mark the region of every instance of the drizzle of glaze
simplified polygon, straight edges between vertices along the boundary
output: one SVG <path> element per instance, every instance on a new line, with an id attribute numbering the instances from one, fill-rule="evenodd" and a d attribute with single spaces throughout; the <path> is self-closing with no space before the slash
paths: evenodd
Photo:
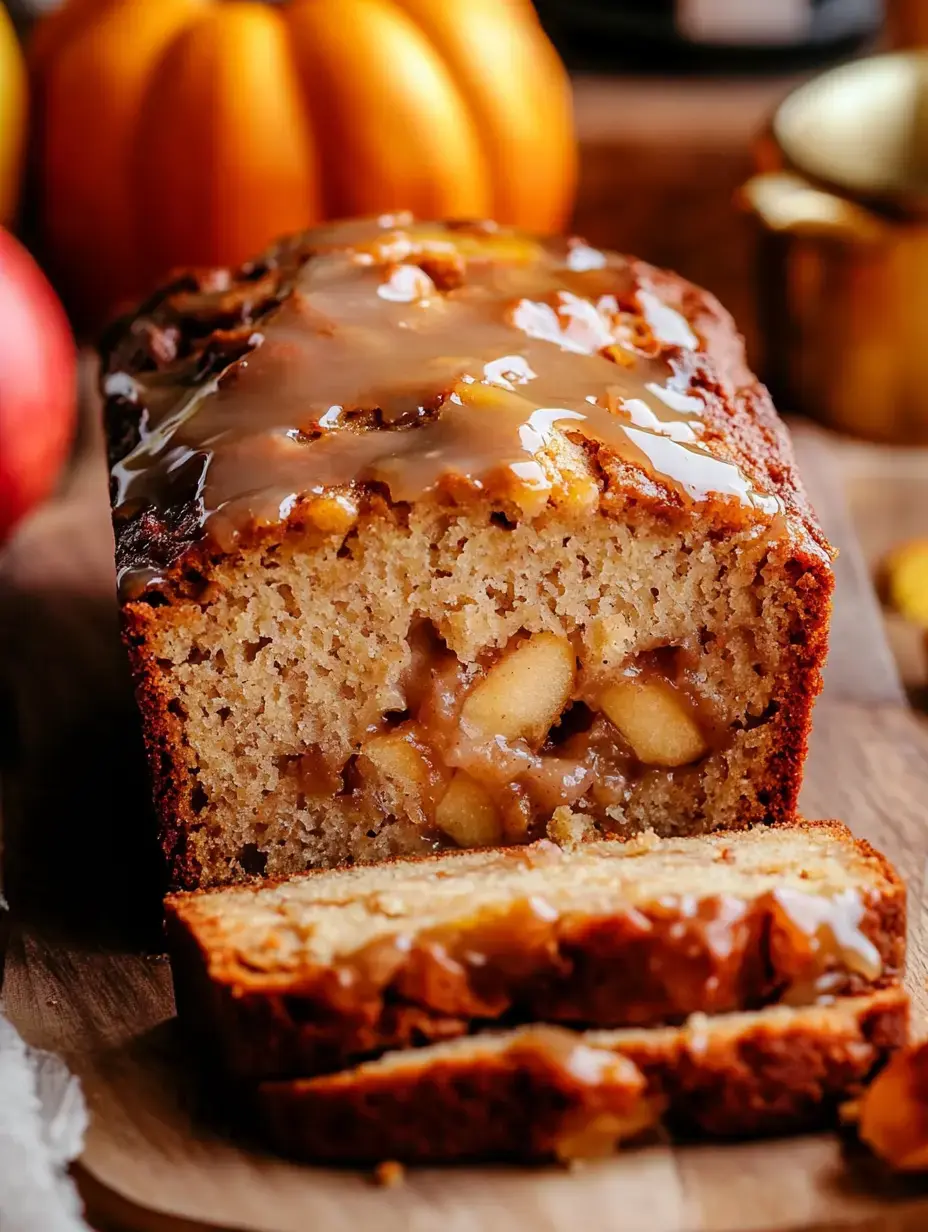
<path id="1" fill-rule="evenodd" d="M 194 500 L 203 529 L 222 550 L 231 550 L 246 528 L 281 521 L 299 498 L 357 484 L 382 484 L 395 502 L 414 501 L 439 490 L 450 479 L 506 497 L 530 515 L 541 508 L 562 480 L 549 452 L 563 436 L 599 442 L 624 462 L 671 488 L 684 503 L 728 498 L 770 519 L 780 510 L 778 498 L 760 491 L 736 464 L 715 454 L 704 441 L 703 399 L 690 382 L 699 341 L 683 316 L 658 298 L 622 258 L 570 240 L 541 241 L 489 225 L 414 224 L 404 215 L 324 227 L 304 238 L 307 258 L 296 265 L 281 301 L 256 323 L 246 349 L 209 380 L 194 380 L 183 358 L 152 373 L 109 372 L 105 392 L 141 404 L 139 441 L 111 470 L 117 518 Z M 135 589 L 147 579 L 136 566 L 119 580 Z"/>
<path id="2" fill-rule="evenodd" d="M 786 936 L 786 944 L 794 948 L 797 934 L 806 945 L 807 969 L 797 973 L 797 984 L 805 994 L 810 980 L 826 979 L 820 990 L 827 993 L 827 977 L 834 969 L 851 971 L 871 983 L 880 977 L 883 967 L 880 951 L 864 930 L 867 911 L 865 903 L 856 889 L 848 888 L 830 896 L 813 896 L 784 886 L 773 893 L 774 911 L 771 945 L 775 947 L 781 943 L 781 933 Z M 799 1003 L 795 991 L 784 998 L 789 1003 Z"/>

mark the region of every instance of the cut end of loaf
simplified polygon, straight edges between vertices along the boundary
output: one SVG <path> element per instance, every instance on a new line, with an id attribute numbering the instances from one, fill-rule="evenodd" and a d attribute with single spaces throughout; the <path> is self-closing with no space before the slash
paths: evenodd
<path id="1" fill-rule="evenodd" d="M 176 884 L 207 884 L 431 850 L 533 841 L 566 809 L 588 819 L 592 834 L 626 836 L 651 826 L 664 833 L 684 833 L 782 820 L 794 811 L 811 698 L 818 688 L 831 581 L 827 569 L 803 569 L 786 542 L 752 529 L 716 542 L 698 533 L 616 521 L 602 514 L 580 523 L 562 513 L 527 523 L 425 507 L 370 515 L 340 536 L 291 533 L 280 541 L 215 563 L 208 577 L 166 607 L 135 603 L 126 612 L 169 854 Z"/>

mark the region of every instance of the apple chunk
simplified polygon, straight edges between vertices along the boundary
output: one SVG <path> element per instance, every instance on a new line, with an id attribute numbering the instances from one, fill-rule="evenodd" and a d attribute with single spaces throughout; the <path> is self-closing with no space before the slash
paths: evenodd
<path id="1" fill-rule="evenodd" d="M 683 698 L 668 682 L 627 676 L 609 685 L 600 694 L 599 703 L 602 710 L 629 743 L 643 764 L 670 768 L 686 765 L 696 761 L 706 753 L 707 747 L 703 734 Z"/>
<path id="2" fill-rule="evenodd" d="M 362 748 L 362 773 L 365 768 L 363 758 L 367 761 L 380 779 L 421 791 L 428 787 L 430 778 L 428 765 L 419 749 L 412 742 L 408 733 L 396 731 L 381 734 L 372 738 Z"/>
<path id="3" fill-rule="evenodd" d="M 486 738 L 501 736 L 507 740 L 523 738 L 532 743 L 541 743 L 571 697 L 575 682 L 576 664 L 574 651 L 567 639 L 551 633 L 536 633 L 504 655 L 472 690 L 464 702 L 461 714 L 464 724 Z"/>
<path id="4" fill-rule="evenodd" d="M 457 771 L 436 809 L 435 824 L 460 847 L 479 847 L 493 845 L 501 839 L 501 829 L 497 809 L 488 794 L 482 786 L 463 771 Z"/>

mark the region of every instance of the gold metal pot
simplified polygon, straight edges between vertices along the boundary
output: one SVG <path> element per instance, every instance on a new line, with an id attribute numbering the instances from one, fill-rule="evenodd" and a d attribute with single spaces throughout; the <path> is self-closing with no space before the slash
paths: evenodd
<path id="1" fill-rule="evenodd" d="M 876 56 L 836 68 L 795 90 L 779 107 L 757 150 L 758 174 L 742 188 L 741 201 L 761 224 L 759 285 L 761 322 L 765 345 L 765 374 L 783 408 L 804 412 L 837 428 L 876 440 L 928 444 L 928 50 Z"/>

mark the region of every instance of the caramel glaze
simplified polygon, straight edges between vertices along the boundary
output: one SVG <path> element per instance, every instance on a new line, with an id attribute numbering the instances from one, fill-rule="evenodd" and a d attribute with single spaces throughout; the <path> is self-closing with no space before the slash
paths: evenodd
<path id="1" fill-rule="evenodd" d="M 562 913 L 552 902 L 538 896 L 485 909 L 466 922 L 419 931 L 412 922 L 323 968 L 291 971 L 274 968 L 232 967 L 227 970 L 233 1013 L 268 1018 L 268 1030 L 258 1035 L 269 1047 L 241 1063 L 259 1074 L 336 1069 L 351 1057 L 430 1039 L 466 1034 L 476 1022 L 549 1021 L 581 1026 L 623 1027 L 681 1022 L 694 1012 L 721 1013 L 779 1002 L 809 1004 L 821 996 L 854 991 L 894 975 L 892 954 L 883 955 L 868 934 L 868 905 L 855 890 L 822 897 L 792 889 L 774 891 L 750 902 L 729 894 L 711 897 L 669 896 L 647 905 Z M 544 842 L 523 850 L 528 858 L 557 859 L 557 848 Z"/>
<path id="2" fill-rule="evenodd" d="M 563 915 L 543 897 L 519 900 L 451 928 L 442 927 L 413 936 L 402 932 L 375 942 L 338 963 L 325 1001 L 347 1008 L 390 987 L 393 995 L 442 1013 L 496 1018 L 521 999 L 530 1017 L 542 1005 L 558 1020 L 620 1025 L 649 1024 L 664 1015 L 676 1020 L 701 1007 L 707 1012 L 722 1012 L 766 999 L 826 979 L 825 994 L 852 975 L 869 984 L 880 978 L 883 964 L 879 950 L 862 929 L 867 907 L 856 890 L 823 897 L 786 889 L 771 892 L 758 903 L 722 895 L 704 899 L 673 895 L 643 909 L 627 907 L 604 917 Z M 570 971 L 570 986 L 559 999 L 550 980 Z M 621 981 L 609 977 L 609 968 L 617 950 L 623 957 Z M 655 952 L 669 955 L 667 964 L 655 963 Z"/>
<path id="3" fill-rule="evenodd" d="M 285 521 L 300 498 L 361 485 L 383 485 L 394 502 L 416 501 L 454 481 L 510 502 L 528 513 L 540 510 L 564 480 L 545 452 L 560 435 L 600 443 L 625 463 L 667 486 L 686 503 L 731 499 L 769 522 L 782 507 L 733 462 L 716 455 L 704 440 L 703 398 L 693 380 L 699 341 L 682 315 L 662 302 L 626 259 L 571 240 L 539 240 L 487 223 L 458 225 L 415 223 L 406 215 L 323 227 L 302 237 L 279 257 L 271 295 L 256 276 L 250 291 L 256 304 L 270 303 L 232 331 L 213 330 L 209 342 L 186 353 L 170 329 L 147 341 L 149 363 L 110 368 L 103 383 L 109 399 L 137 413 L 133 440 L 111 468 L 116 520 L 193 505 L 200 532 L 226 552 L 251 528 Z M 202 302 L 174 303 L 179 320 L 220 319 L 229 289 L 221 280 Z M 121 570 L 123 594 L 137 594 L 159 571 L 134 562 Z"/>
<path id="4" fill-rule="evenodd" d="M 543 1024 L 536 1024 L 514 1039 L 507 1050 L 509 1058 L 521 1062 L 528 1067 L 539 1065 L 564 1083 L 597 1089 L 604 1083 L 620 1082 L 629 1101 L 643 1094 L 646 1086 L 644 1078 L 629 1060 L 619 1054 L 590 1046 L 571 1031 Z"/>
<path id="5" fill-rule="evenodd" d="M 773 965 L 790 972 L 790 981 L 783 999 L 787 1004 L 802 1005 L 840 990 L 840 981 L 835 975 L 843 968 L 853 970 L 869 982 L 879 979 L 883 962 L 878 949 L 865 933 L 866 905 L 857 892 L 848 890 L 826 899 L 816 898 L 784 886 L 773 894 L 773 910 L 771 918 L 770 943 Z"/>

